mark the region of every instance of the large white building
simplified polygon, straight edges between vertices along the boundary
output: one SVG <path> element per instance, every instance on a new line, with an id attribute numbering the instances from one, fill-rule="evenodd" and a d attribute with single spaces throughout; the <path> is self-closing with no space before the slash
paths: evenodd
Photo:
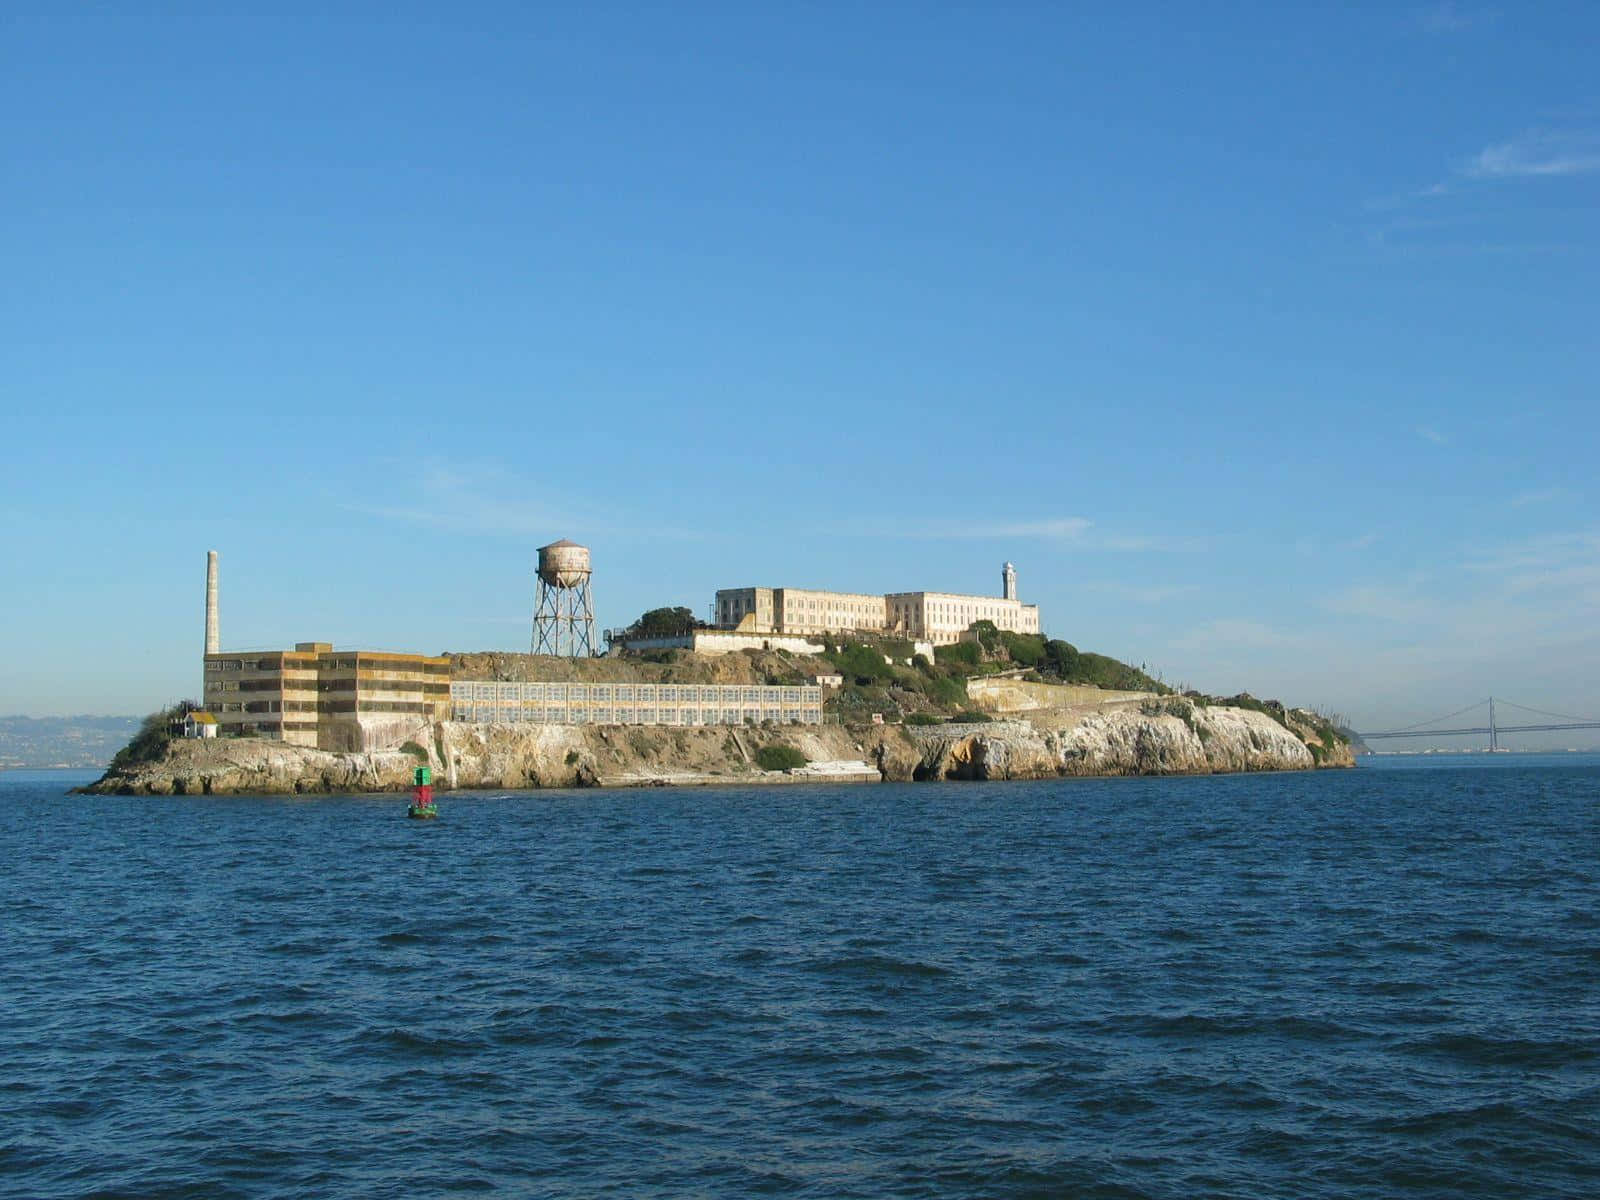
<path id="1" fill-rule="evenodd" d="M 907 592 L 878 595 L 789 588 L 743 588 L 718 590 L 714 603 L 715 624 L 722 629 L 739 629 L 754 633 L 809 635 L 829 633 L 872 632 L 943 644 L 955 643 L 975 621 L 987 620 L 1003 631 L 1036 634 L 1040 632 L 1038 606 L 1017 601 L 1015 567 L 1008 561 L 1002 571 L 1002 594 L 998 597 L 935 592 Z"/>
<path id="2" fill-rule="evenodd" d="M 857 630 L 880 632 L 887 627 L 886 597 L 882 595 L 858 594 L 807 589 L 754 587 L 719 590 L 716 595 L 716 624 L 719 628 L 734 629 L 746 628 L 753 632 L 802 635 Z M 743 624 L 748 616 L 750 625 Z"/>

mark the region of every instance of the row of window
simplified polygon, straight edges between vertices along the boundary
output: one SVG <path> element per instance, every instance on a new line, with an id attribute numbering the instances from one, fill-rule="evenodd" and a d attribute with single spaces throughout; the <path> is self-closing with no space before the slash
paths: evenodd
<path id="1" fill-rule="evenodd" d="M 261 700 L 245 702 L 233 701 L 210 704 L 210 708 L 216 713 L 269 713 L 290 712 L 341 715 L 357 713 L 358 709 L 355 701 L 302 701 Z M 429 713 L 435 711 L 435 704 L 412 701 L 371 701 L 361 703 L 358 710 L 363 713 Z"/>
<path id="2" fill-rule="evenodd" d="M 358 681 L 353 678 L 326 680 L 220 680 L 208 682 L 206 690 L 208 695 L 238 692 L 282 692 L 295 694 L 353 692 L 358 691 Z M 440 699 L 451 695 L 450 685 L 444 682 L 428 683 L 362 680 L 359 684 L 361 694 L 382 693 L 400 693 Z"/>
<path id="3" fill-rule="evenodd" d="M 384 670 L 431 675 L 449 675 L 451 668 L 449 663 L 422 662 L 415 659 L 388 656 L 362 655 L 329 660 L 309 656 L 298 658 L 287 652 L 258 659 L 228 659 L 206 660 L 205 668 L 206 673 L 220 673 L 247 669 L 260 671 L 357 670 Z"/>
<path id="4" fill-rule="evenodd" d="M 458 702 L 646 703 L 650 704 L 695 702 L 722 706 L 737 704 L 760 705 L 820 702 L 820 688 L 804 686 L 738 685 L 604 684 L 532 683 L 474 681 L 459 681 L 451 684 L 450 694 Z"/>
<path id="5" fill-rule="evenodd" d="M 462 703 L 455 706 L 454 719 L 462 722 L 504 724 L 611 725 L 684 725 L 691 726 L 753 724 L 768 720 L 780 723 L 803 724 L 820 724 L 822 714 L 818 706 L 777 710 L 769 708 L 664 708 L 646 707 L 634 708 L 546 706 L 509 706 Z"/>

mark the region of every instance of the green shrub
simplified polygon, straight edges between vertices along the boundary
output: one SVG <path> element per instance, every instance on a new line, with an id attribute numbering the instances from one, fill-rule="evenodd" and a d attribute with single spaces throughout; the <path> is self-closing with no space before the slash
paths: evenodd
<path id="1" fill-rule="evenodd" d="M 949 718 L 949 723 L 987 723 L 993 720 L 991 715 L 985 712 L 977 710 L 970 710 L 957 713 Z"/>
<path id="2" fill-rule="evenodd" d="M 862 684 L 868 684 L 878 681 L 891 679 L 895 676 L 892 667 L 884 661 L 883 653 L 869 646 L 855 643 L 846 645 L 832 655 L 825 655 L 842 673 Z"/>
<path id="3" fill-rule="evenodd" d="M 642 615 L 626 629 L 627 636 L 640 638 L 669 637 L 680 636 L 705 627 L 704 622 L 698 621 L 691 609 L 684 607 L 666 607 L 649 610 Z"/>
<path id="4" fill-rule="evenodd" d="M 758 749 L 755 756 L 757 765 L 768 771 L 781 771 L 804 766 L 808 761 L 805 755 L 796 748 L 782 744 L 770 744 Z"/>
<path id="5" fill-rule="evenodd" d="M 117 770 L 159 759 L 174 738 L 173 726 L 188 712 L 199 708 L 191 702 L 184 702 L 145 716 L 137 732 L 127 745 L 117 752 L 109 764 L 109 770 Z"/>
<path id="6" fill-rule="evenodd" d="M 1240 693 L 1232 697 L 1219 701 L 1224 705 L 1262 713 L 1269 716 L 1287 729 L 1289 728 L 1286 709 L 1281 702 L 1274 700 L 1261 701 L 1246 693 Z"/>
<path id="7" fill-rule="evenodd" d="M 1064 683 L 1087 684 L 1111 690 L 1148 691 L 1163 695 L 1170 694 L 1172 689 L 1148 675 L 1145 671 L 1104 655 L 1079 651 L 1068 642 L 1051 640 L 1043 644 L 1041 663 Z"/>
<path id="8" fill-rule="evenodd" d="M 922 726 L 936 725 L 945 723 L 945 718 L 937 714 L 922 712 L 918 712 L 907 715 L 904 720 L 905 725 Z"/>
<path id="9" fill-rule="evenodd" d="M 978 644 L 986 651 L 994 651 L 998 645 L 1002 644 L 1003 634 L 991 620 L 981 619 L 970 624 L 968 630 L 976 635 Z"/>
<path id="10" fill-rule="evenodd" d="M 426 762 L 429 756 L 427 750 L 416 742 L 408 740 L 399 747 L 400 751 L 410 755 L 421 761 Z"/>
<path id="11" fill-rule="evenodd" d="M 941 666 L 952 665 L 960 665 L 972 668 L 976 668 L 982 658 L 980 644 L 972 642 L 959 642 L 954 644 L 937 646 L 935 650 L 936 663 Z"/>
<path id="12" fill-rule="evenodd" d="M 1012 662 L 1020 666 L 1031 667 L 1039 665 L 1046 657 L 1045 639 L 1036 635 L 1020 634 L 1007 631 L 1000 634 L 1000 642 Z"/>

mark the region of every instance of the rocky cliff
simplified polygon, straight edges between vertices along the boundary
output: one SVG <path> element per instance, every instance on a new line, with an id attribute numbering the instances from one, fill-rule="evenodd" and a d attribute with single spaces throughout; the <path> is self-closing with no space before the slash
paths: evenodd
<path id="1" fill-rule="evenodd" d="M 920 728 L 912 732 L 919 749 L 915 779 L 1034 779 L 1061 776 L 1155 775 L 1310 769 L 1318 765 L 1353 766 L 1346 746 L 1343 755 L 1325 752 L 1319 765 L 1305 741 L 1268 715 L 1243 709 L 1211 707 L 1176 712 L 1147 708 L 1122 708 L 1084 715 L 1065 728 L 1042 729 L 1023 721 Z"/>
<path id="2" fill-rule="evenodd" d="M 1194 774 L 1354 765 L 1350 754 L 1319 749 L 1320 764 L 1297 734 L 1263 713 L 1233 708 L 1165 704 L 1090 712 L 1058 728 L 1042 728 L 1024 721 L 920 727 L 734 727 L 499 726 L 447 722 L 420 726 L 401 749 L 340 754 L 252 739 L 173 741 L 157 759 L 109 773 L 89 791 L 137 795 L 399 791 L 410 787 L 414 767 L 431 765 L 437 787 L 448 789 L 788 782 L 796 777 L 762 771 L 754 761 L 759 748 L 773 743 L 795 747 L 812 763 L 866 762 L 881 779 L 1036 779 L 1060 776 Z"/>
<path id="3" fill-rule="evenodd" d="M 757 750 L 772 743 L 793 746 L 814 763 L 838 763 L 867 758 L 867 744 L 839 726 L 762 728 L 491 725 L 445 722 L 419 726 L 401 749 L 340 753 L 253 739 L 173 740 L 158 758 L 111 772 L 86 790 L 104 794 L 267 794 L 409 790 L 416 766 L 431 766 L 436 788 L 532 788 L 788 781 L 793 777 L 763 771 L 754 763 Z"/>

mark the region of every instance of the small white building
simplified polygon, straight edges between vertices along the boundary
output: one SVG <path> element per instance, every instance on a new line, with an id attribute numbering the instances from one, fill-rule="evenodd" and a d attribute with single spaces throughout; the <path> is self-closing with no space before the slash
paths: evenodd
<path id="1" fill-rule="evenodd" d="M 219 723 L 217 718 L 208 712 L 197 710 L 184 714 L 182 731 L 185 738 L 216 738 L 218 731 Z"/>

